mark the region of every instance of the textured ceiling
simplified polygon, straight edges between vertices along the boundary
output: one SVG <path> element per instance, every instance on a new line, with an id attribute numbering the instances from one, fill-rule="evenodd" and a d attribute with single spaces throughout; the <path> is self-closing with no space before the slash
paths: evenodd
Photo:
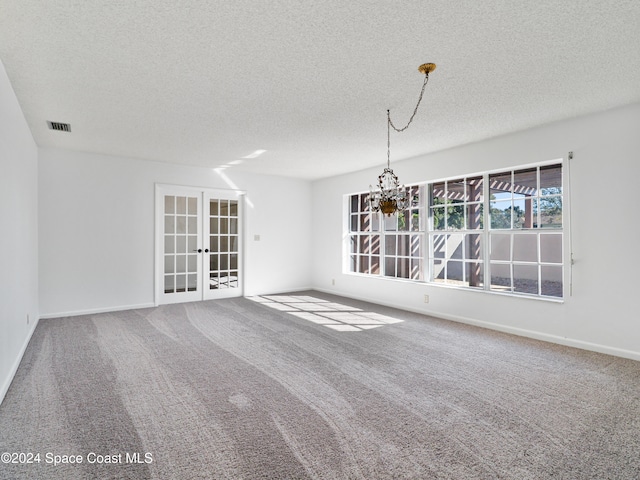
<path id="1" fill-rule="evenodd" d="M 231 169 L 315 179 L 384 164 L 386 160 L 386 108 L 397 125 L 408 121 L 424 80 L 416 67 L 425 62 L 437 63 L 415 121 L 405 133 L 391 135 L 391 154 L 394 161 L 640 100 L 640 2 L 636 0 L 576 0 L 500 1 L 496 0 L 322 1 L 99 0 L 0 0 L 0 56 L 38 145 L 211 167 L 230 165 Z M 48 131 L 46 120 L 71 123 L 72 133 Z M 256 158 L 244 158 L 260 148 L 267 151 Z"/>

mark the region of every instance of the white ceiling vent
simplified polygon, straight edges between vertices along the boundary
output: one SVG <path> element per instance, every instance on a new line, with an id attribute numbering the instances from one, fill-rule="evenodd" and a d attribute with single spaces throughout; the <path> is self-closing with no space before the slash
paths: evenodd
<path id="1" fill-rule="evenodd" d="M 71 128 L 70 124 L 66 123 L 47 121 L 47 122 L 49 129 L 54 130 L 60 131 L 71 132 Z"/>

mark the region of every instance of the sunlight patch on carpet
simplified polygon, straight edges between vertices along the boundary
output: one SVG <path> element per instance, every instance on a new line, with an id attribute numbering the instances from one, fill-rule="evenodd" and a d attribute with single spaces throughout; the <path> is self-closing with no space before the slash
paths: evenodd
<path id="1" fill-rule="evenodd" d="M 345 332 L 350 331 L 362 331 L 402 322 L 401 320 L 372 312 L 365 312 L 358 308 L 309 296 L 273 295 L 246 297 L 249 299 L 274 309 L 288 313 L 302 319 L 325 326 L 334 330 Z"/>

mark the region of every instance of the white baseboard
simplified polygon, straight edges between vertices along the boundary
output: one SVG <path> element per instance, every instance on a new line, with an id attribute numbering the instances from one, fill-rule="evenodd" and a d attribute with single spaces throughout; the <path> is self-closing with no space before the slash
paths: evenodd
<path id="1" fill-rule="evenodd" d="M 0 403 L 1 405 L 6 395 L 18 369 L 28 345 L 38 324 L 38 318 L 33 323 L 33 325 L 22 346 L 12 366 L 8 376 L 0 387 Z"/>
<path id="2" fill-rule="evenodd" d="M 630 359 L 640 361 L 640 351 L 628 350 L 610 346 L 588 342 L 576 339 L 568 338 L 537 331 L 518 328 L 471 318 L 452 315 L 441 312 L 426 312 L 422 310 L 409 308 L 403 305 L 398 305 L 391 302 L 384 302 L 377 298 L 369 298 L 361 296 L 350 295 L 328 289 L 318 288 L 313 289 L 325 293 L 368 302 L 424 315 L 476 326 L 502 332 L 576 348 Z"/>
<path id="3" fill-rule="evenodd" d="M 108 307 L 84 310 L 70 311 L 66 312 L 50 313 L 40 315 L 40 319 L 58 318 L 93 314 L 113 312 L 116 311 L 131 310 L 145 308 L 151 308 L 157 306 L 153 303 L 147 303 L 143 304 L 131 305 Z"/>

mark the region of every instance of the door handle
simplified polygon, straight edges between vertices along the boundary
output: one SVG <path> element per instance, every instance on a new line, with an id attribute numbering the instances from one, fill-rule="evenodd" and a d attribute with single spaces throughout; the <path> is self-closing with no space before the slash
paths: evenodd
<path id="1" fill-rule="evenodd" d="M 204 252 L 207 253 L 209 252 L 209 249 L 205 249 Z"/>
<path id="2" fill-rule="evenodd" d="M 198 253 L 201 253 L 202 251 L 202 249 L 198 249 L 196 250 L 192 250 Z"/>

